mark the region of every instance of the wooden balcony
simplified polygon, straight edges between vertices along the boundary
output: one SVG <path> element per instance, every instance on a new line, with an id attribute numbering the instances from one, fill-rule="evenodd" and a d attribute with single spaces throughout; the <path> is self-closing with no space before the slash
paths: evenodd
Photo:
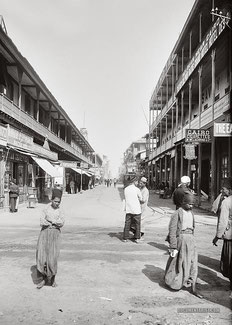
<path id="1" fill-rule="evenodd" d="M 60 147 L 60 150 L 64 150 L 73 155 L 77 158 L 89 164 L 91 164 L 90 160 L 82 154 L 77 151 L 76 149 L 72 148 L 70 144 L 66 143 L 63 139 L 59 138 L 56 134 L 51 131 L 46 127 L 37 121 L 31 116 L 24 111 L 19 109 L 17 105 L 16 105 L 5 96 L 2 94 L 0 94 L 0 112 L 2 112 L 14 119 L 18 122 L 27 127 L 31 130 L 43 136 L 43 137 L 47 137 L 49 141 Z"/>

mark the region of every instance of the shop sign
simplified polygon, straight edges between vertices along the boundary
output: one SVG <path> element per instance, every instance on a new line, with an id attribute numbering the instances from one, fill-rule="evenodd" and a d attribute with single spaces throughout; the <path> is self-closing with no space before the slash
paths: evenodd
<path id="1" fill-rule="evenodd" d="M 52 160 L 58 160 L 58 155 L 57 153 L 50 150 L 46 149 L 43 147 L 37 144 L 33 143 L 33 147 L 32 152 L 41 156 L 44 158 L 46 158 Z"/>
<path id="2" fill-rule="evenodd" d="M 194 143 L 210 143 L 212 139 L 210 130 L 198 129 L 187 129 L 186 131 L 185 142 Z"/>
<path id="3" fill-rule="evenodd" d="M 1 145 L 5 146 L 7 142 L 7 127 L 0 125 L 0 145 Z"/>
<path id="4" fill-rule="evenodd" d="M 219 123 L 214 123 L 214 136 L 217 137 L 231 137 L 232 135 L 232 123 L 226 122 L 223 122 Z"/>
<path id="5" fill-rule="evenodd" d="M 68 161 L 66 162 L 62 161 L 62 166 L 65 168 L 75 168 L 79 167 L 79 163 L 78 162 L 74 162 Z"/>
<path id="6" fill-rule="evenodd" d="M 202 59 L 206 54 L 214 43 L 225 28 L 226 24 L 225 20 L 218 18 L 208 33 L 207 33 L 202 42 L 193 56 L 183 73 L 179 80 L 180 80 L 177 84 L 176 88 L 178 93 L 190 76 Z"/>
<path id="7" fill-rule="evenodd" d="M 197 157 L 195 155 L 195 145 L 193 144 L 186 144 L 184 145 L 185 149 L 185 154 L 184 158 L 190 160 L 196 159 Z"/>
<path id="8" fill-rule="evenodd" d="M 23 156 L 25 155 L 15 152 L 9 152 L 8 157 L 9 161 L 10 160 L 21 162 L 27 162 L 29 161 L 28 156 Z"/>
<path id="9" fill-rule="evenodd" d="M 88 163 L 82 162 L 80 164 L 81 169 L 82 168 L 84 168 L 88 169 Z"/>
<path id="10" fill-rule="evenodd" d="M 8 138 L 7 140 L 8 144 L 12 145 L 21 149 L 23 149 L 32 150 L 33 144 L 33 137 L 29 136 L 26 134 L 18 130 L 11 127 L 9 127 L 8 130 Z"/>

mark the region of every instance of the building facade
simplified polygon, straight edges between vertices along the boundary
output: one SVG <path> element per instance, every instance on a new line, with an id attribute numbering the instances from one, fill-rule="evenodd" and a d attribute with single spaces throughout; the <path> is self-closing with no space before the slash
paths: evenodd
<path id="1" fill-rule="evenodd" d="M 147 159 L 147 175 L 153 188 L 157 188 L 162 181 L 167 182 L 174 187 L 178 184 L 182 175 L 190 175 L 193 189 L 198 193 L 199 205 L 201 204 L 201 196 L 202 192 L 208 199 L 213 200 L 218 193 L 225 179 L 231 176 L 231 116 L 232 58 L 231 47 L 232 43 L 231 16 L 231 1 L 225 0 L 196 0 L 179 37 L 167 61 L 150 100 L 149 111 L 149 129 Z"/>
<path id="2" fill-rule="evenodd" d="M 128 147 L 124 153 L 123 160 L 123 166 L 122 170 L 124 174 L 134 173 L 140 175 L 143 170 L 141 167 L 141 161 L 145 160 L 144 159 L 144 156 L 146 152 L 146 148 L 147 142 L 145 137 L 132 142 L 129 147 Z"/>
<path id="3" fill-rule="evenodd" d="M 28 61 L 22 55 L 7 34 L 5 26 L 2 24 L 0 28 L 0 207 L 8 206 L 8 193 L 10 180 L 14 178 L 19 186 L 20 190 L 20 202 L 27 200 L 29 189 L 36 189 L 38 199 L 43 199 L 49 189 L 53 186 L 55 181 L 61 185 L 65 186 L 69 181 L 70 175 L 61 173 L 59 169 L 60 164 L 59 161 L 72 161 L 76 167 L 83 163 L 89 168 L 93 165 L 93 149 L 87 140 L 75 125 L 71 119 L 52 94 L 40 78 Z"/>

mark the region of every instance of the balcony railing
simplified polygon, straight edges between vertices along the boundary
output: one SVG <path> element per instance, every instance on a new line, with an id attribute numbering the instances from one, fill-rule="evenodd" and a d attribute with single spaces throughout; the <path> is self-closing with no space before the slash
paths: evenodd
<path id="1" fill-rule="evenodd" d="M 73 155 L 79 159 L 89 164 L 91 164 L 90 160 L 88 158 L 81 154 L 62 139 L 52 132 L 46 127 L 37 121 L 31 116 L 24 111 L 19 109 L 17 105 L 16 105 L 5 96 L 2 94 L 0 94 L 0 111 L 11 117 L 17 121 L 30 129 L 35 132 L 43 136 L 43 137 L 47 137 L 49 141 L 57 145 L 62 149 Z"/>

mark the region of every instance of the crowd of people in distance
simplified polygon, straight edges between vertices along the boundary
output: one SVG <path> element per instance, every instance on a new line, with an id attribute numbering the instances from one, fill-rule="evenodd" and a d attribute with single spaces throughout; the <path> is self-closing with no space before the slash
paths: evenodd
<path id="1" fill-rule="evenodd" d="M 116 178 L 112 179 L 108 178 L 109 179 L 104 179 L 104 182 L 105 186 L 110 187 L 113 185 L 116 189 L 116 187 L 118 180 Z"/>

